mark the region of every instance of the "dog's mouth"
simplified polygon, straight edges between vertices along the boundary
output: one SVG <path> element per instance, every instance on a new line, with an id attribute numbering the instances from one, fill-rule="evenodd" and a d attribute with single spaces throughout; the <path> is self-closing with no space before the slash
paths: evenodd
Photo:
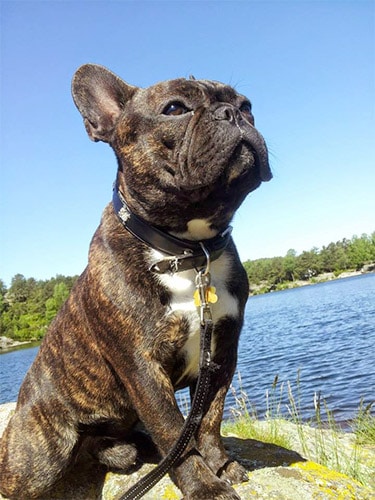
<path id="1" fill-rule="evenodd" d="M 268 162 L 268 157 L 266 149 L 258 151 L 245 141 L 241 141 L 235 148 L 227 164 L 223 166 L 216 179 L 212 179 L 208 176 L 203 176 L 195 182 L 191 178 L 189 183 L 182 180 L 178 183 L 178 190 L 192 201 L 198 201 L 204 199 L 216 190 L 227 191 L 241 186 L 241 190 L 246 189 L 248 193 L 255 189 L 263 182 L 268 181 L 273 177 Z M 209 164 L 207 167 L 199 167 L 202 168 L 210 168 Z"/>
<path id="2" fill-rule="evenodd" d="M 261 182 L 269 181 L 272 177 L 268 161 L 268 151 L 263 137 L 251 123 L 241 117 L 233 120 L 216 120 L 215 110 L 205 110 L 190 121 L 185 133 L 182 147 L 175 150 L 174 160 L 177 167 L 173 181 L 178 189 L 199 199 L 199 192 L 203 195 L 219 187 L 228 189 L 233 183 L 244 182 L 249 192 L 258 187 Z"/>

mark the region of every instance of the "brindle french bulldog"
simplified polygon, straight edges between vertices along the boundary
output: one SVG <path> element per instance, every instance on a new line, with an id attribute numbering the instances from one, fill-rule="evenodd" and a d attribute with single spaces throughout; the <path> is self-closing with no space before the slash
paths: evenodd
<path id="1" fill-rule="evenodd" d="M 213 81 L 177 79 L 160 83 L 145 89 L 129 85 L 103 67 L 90 64 L 80 67 L 73 78 L 72 93 L 91 140 L 108 142 L 117 156 L 118 170 L 113 202 L 107 206 L 90 246 L 89 263 L 49 330 L 36 358 L 21 387 L 16 410 L 2 438 L 0 456 L 2 494 L 14 499 L 37 497 L 49 490 L 74 462 L 86 435 L 97 435 L 100 444 L 94 454 L 101 463 L 126 470 L 137 460 L 137 450 L 127 438 L 136 424 L 141 421 L 162 455 L 166 455 L 179 436 L 184 420 L 173 395 L 178 388 L 189 387 L 194 391 L 198 371 L 200 316 L 193 299 L 197 269 L 204 266 L 205 258 L 200 241 L 211 256 L 210 274 L 218 299 L 211 307 L 214 326 L 212 345 L 215 366 L 201 425 L 172 473 L 185 499 L 239 499 L 231 485 L 248 479 L 244 468 L 228 458 L 221 441 L 220 428 L 225 397 L 236 367 L 238 341 L 248 292 L 247 278 L 227 229 L 233 216 L 246 196 L 271 177 L 265 141 L 255 128 L 249 100 L 227 85 Z"/>

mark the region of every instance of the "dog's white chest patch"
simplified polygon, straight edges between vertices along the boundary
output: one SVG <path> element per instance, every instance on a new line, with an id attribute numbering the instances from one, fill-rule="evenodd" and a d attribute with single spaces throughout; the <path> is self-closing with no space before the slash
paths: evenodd
<path id="1" fill-rule="evenodd" d="M 216 232 L 212 229 L 210 224 L 208 220 L 204 219 L 193 219 L 189 221 L 187 226 L 188 228 L 187 234 L 194 235 L 196 239 L 201 239 L 210 238 L 216 236 Z"/>
<path id="2" fill-rule="evenodd" d="M 196 289 L 195 279 L 197 274 L 195 270 L 190 270 L 172 274 L 161 274 L 159 278 L 162 284 L 168 289 L 172 296 L 167 314 L 177 314 L 186 318 L 189 323 L 189 336 L 183 348 L 183 355 L 185 359 L 186 365 L 184 372 L 181 377 L 181 379 L 186 376 L 197 376 L 199 367 L 200 331 L 200 312 L 194 303 L 194 293 Z M 210 304 L 212 316 L 214 324 L 225 316 L 238 317 L 239 313 L 239 304 L 237 298 L 230 294 L 226 285 L 227 279 L 229 275 L 231 263 L 228 255 L 224 254 L 211 264 L 211 284 L 216 288 L 216 292 L 218 299 L 215 304 Z M 164 255 L 152 250 L 152 261 L 160 260 Z M 213 336 L 212 343 L 212 353 L 215 354 L 216 342 L 215 336 Z"/>

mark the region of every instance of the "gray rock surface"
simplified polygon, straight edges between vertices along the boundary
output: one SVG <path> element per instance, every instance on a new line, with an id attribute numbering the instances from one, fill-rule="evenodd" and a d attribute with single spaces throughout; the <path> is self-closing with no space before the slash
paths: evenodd
<path id="1" fill-rule="evenodd" d="M 300 452 L 296 436 L 297 432 L 293 423 L 280 422 L 285 428 L 285 432 L 291 435 L 294 450 L 290 450 L 274 445 L 251 439 L 242 439 L 236 436 L 225 437 L 224 441 L 229 453 L 244 465 L 248 471 L 249 482 L 234 486 L 242 500 L 317 500 L 321 499 L 360 500 L 375 500 L 375 493 L 373 477 L 366 486 L 347 476 L 305 459 Z M 147 463 L 131 474 L 124 474 L 108 472 L 102 467 L 94 464 L 89 460 L 82 459 L 56 487 L 53 491 L 42 498 L 46 500 L 117 500 L 132 485 L 154 467 L 154 463 Z M 182 495 L 167 475 L 149 492 L 143 497 L 147 500 L 172 499 L 181 499 Z M 15 406 L 14 402 L 0 406 L 0 433 L 1 435 Z M 366 449 L 364 467 L 372 467 L 375 463 L 375 449 Z M 352 444 L 351 438 L 344 438 L 344 446 L 350 451 Z M 327 440 L 329 435 L 327 430 Z"/>

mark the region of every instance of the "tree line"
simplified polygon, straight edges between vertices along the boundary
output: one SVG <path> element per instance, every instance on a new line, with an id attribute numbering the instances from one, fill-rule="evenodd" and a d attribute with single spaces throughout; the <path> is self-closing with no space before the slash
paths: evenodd
<path id="1" fill-rule="evenodd" d="M 346 239 L 324 246 L 320 249 L 314 248 L 309 251 L 304 251 L 298 256 L 296 250 L 290 249 L 284 257 L 263 258 L 255 260 L 249 260 L 243 263 L 249 279 L 250 287 L 260 293 L 272 290 L 285 288 L 285 284 L 292 282 L 313 280 L 317 276 L 323 273 L 333 273 L 337 276 L 345 271 L 354 270 L 360 271 L 364 266 L 375 262 L 375 232 L 369 235 L 354 236 L 350 239 Z"/>
<path id="2" fill-rule="evenodd" d="M 335 243 L 331 243 L 319 250 L 315 248 L 309 251 L 304 251 L 299 255 L 293 250 L 289 250 L 284 257 L 265 258 L 245 261 L 244 266 L 248 276 L 251 288 L 261 292 L 284 288 L 286 283 L 309 280 L 322 273 L 333 272 L 337 275 L 346 270 L 360 270 L 364 265 L 375 262 L 375 232 L 370 235 L 364 234 L 360 237 L 354 236 L 350 239 L 344 239 Z M 17 274 L 13 278 L 8 289 L 0 279 L 0 336 L 5 336 L 17 340 L 40 340 L 44 335 L 49 325 L 59 309 L 68 296 L 77 278 L 59 275 L 48 280 L 36 280 L 32 278 L 26 278 L 21 274 Z"/>
<path id="3" fill-rule="evenodd" d="M 0 282 L 0 336 L 5 336 L 19 341 L 28 340 L 40 340 L 46 332 L 49 325 L 68 296 L 78 276 L 70 277 L 59 275 L 48 280 L 36 280 L 33 278 L 26 278 L 21 274 L 16 274 L 13 278 L 9 290 L 1 279 Z"/>

